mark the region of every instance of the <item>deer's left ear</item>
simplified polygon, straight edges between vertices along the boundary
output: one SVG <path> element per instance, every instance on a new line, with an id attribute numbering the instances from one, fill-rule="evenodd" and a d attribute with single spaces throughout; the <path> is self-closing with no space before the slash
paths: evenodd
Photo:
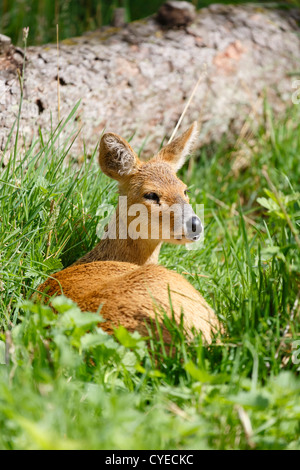
<path id="1" fill-rule="evenodd" d="M 104 133 L 100 142 L 99 159 L 99 163 L 102 170 L 106 175 L 120 182 L 125 179 L 129 175 L 133 174 L 137 169 L 140 164 L 138 157 L 126 140 L 114 133 Z"/>
<path id="2" fill-rule="evenodd" d="M 186 158 L 192 151 L 198 137 L 199 133 L 198 123 L 195 121 L 190 128 L 186 131 L 180 136 L 164 147 L 157 155 L 155 159 L 163 161 L 171 165 L 175 172 L 176 172 L 182 167 L 185 162 Z"/>

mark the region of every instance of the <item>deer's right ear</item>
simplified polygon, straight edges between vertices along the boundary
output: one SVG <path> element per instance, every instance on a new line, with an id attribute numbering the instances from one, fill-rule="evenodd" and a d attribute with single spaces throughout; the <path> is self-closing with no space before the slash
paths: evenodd
<path id="1" fill-rule="evenodd" d="M 174 170 L 176 172 L 182 167 L 185 162 L 187 155 L 191 152 L 198 137 L 199 132 L 198 125 L 197 121 L 195 121 L 190 128 L 181 135 L 161 149 L 155 158 L 159 160 L 163 161 L 169 164 Z"/>
<path id="2" fill-rule="evenodd" d="M 125 139 L 113 133 L 107 133 L 102 136 L 100 143 L 99 162 L 102 171 L 108 176 L 120 182 L 124 177 L 134 173 L 140 163 L 137 155 Z"/>

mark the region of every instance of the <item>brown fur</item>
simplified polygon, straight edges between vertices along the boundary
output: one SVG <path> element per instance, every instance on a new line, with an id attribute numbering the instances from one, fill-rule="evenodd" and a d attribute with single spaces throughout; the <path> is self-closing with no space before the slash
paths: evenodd
<path id="1" fill-rule="evenodd" d="M 189 203 L 189 199 L 185 192 L 186 186 L 176 175 L 176 171 L 183 165 L 185 157 L 191 149 L 198 131 L 196 122 L 187 131 L 164 148 L 153 158 L 147 162 L 142 162 L 127 142 L 119 136 L 111 133 L 104 135 L 100 142 L 99 163 L 102 170 L 106 175 L 118 181 L 120 195 L 127 196 L 128 208 L 133 204 L 145 204 L 150 214 L 151 202 L 145 200 L 143 195 L 148 192 L 154 192 L 160 195 L 160 209 L 166 208 L 175 204 Z M 124 239 L 104 239 L 91 251 L 77 261 L 74 265 L 106 260 L 119 261 L 124 261 L 141 265 L 153 263 L 157 264 L 162 240 L 140 239 L 134 240 L 128 237 Z M 121 168 L 121 175 L 118 169 L 120 165 L 120 158 L 113 155 L 118 146 L 123 149 L 126 159 L 126 168 Z M 171 239 L 167 241 L 176 244 L 189 242 L 184 239 L 180 240 Z M 115 149 L 109 148 L 107 142 L 108 138 L 115 142 Z M 117 226 L 119 222 L 119 205 L 116 210 Z M 128 225 L 133 218 L 128 217 Z"/>
<path id="2" fill-rule="evenodd" d="M 218 330 L 218 321 L 213 311 L 198 292 L 180 275 L 161 266 L 152 263 L 157 263 L 162 238 L 160 225 L 158 240 L 144 239 L 104 239 L 89 253 L 72 266 L 56 274 L 41 285 L 38 290 L 50 296 L 62 293 L 76 302 L 82 310 L 96 312 L 101 308 L 101 314 L 106 321 L 99 325 L 110 334 L 115 326 L 122 325 L 130 331 L 138 331 L 143 335 L 147 335 L 146 323 L 154 319 L 164 311 L 171 320 L 174 314 L 175 323 L 179 323 L 182 312 L 184 312 L 184 325 L 188 332 L 194 329 L 202 332 L 204 338 L 209 344 L 213 331 Z M 127 142 L 114 134 L 105 134 L 101 140 L 99 160 L 101 168 L 106 174 L 119 182 L 120 195 L 126 195 L 128 199 L 128 207 L 136 203 L 144 204 L 150 214 L 153 202 L 146 199 L 144 195 L 153 191 L 159 195 L 160 203 L 155 203 L 154 210 L 160 211 L 168 208 L 174 204 L 188 204 L 185 184 L 174 174 L 182 164 L 195 138 L 197 127 L 195 123 L 187 132 L 160 151 L 158 155 L 148 162 L 142 163 Z M 188 239 L 176 240 L 172 234 L 170 243 L 186 243 Z M 163 333 L 166 341 L 170 340 L 168 331 L 163 326 Z M 120 216 L 118 207 L 116 213 L 117 222 Z M 133 219 L 128 216 L 128 224 Z"/>
<path id="3" fill-rule="evenodd" d="M 147 329 L 145 325 L 150 319 L 155 320 L 155 310 L 159 317 L 164 310 L 171 319 L 172 313 L 170 305 L 169 293 L 176 323 L 180 322 L 181 312 L 185 312 L 183 318 L 185 327 L 189 332 L 193 327 L 196 331 L 201 331 L 206 341 L 210 343 L 212 330 L 216 331 L 218 326 L 215 314 L 195 288 L 177 273 L 158 265 L 150 265 L 139 267 L 133 264 L 107 261 L 109 262 L 95 262 L 84 265 L 70 267 L 56 274 L 39 287 L 40 291 L 50 296 L 63 293 L 77 303 L 82 310 L 96 312 L 102 304 L 100 313 L 107 322 L 99 324 L 107 333 L 112 333 L 114 327 L 122 325 L 132 332 L 137 330 L 143 335 L 147 335 Z M 165 341 L 169 340 L 168 331 L 163 327 Z"/>

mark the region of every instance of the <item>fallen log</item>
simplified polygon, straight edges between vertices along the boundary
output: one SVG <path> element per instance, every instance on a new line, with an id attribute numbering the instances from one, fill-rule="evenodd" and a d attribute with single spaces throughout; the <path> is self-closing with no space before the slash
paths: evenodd
<path id="1" fill-rule="evenodd" d="M 108 27 L 60 42 L 58 60 L 56 43 L 28 48 L 25 73 L 24 98 L 20 123 L 19 143 L 28 145 L 37 134 L 39 127 L 49 130 L 51 113 L 54 126 L 58 121 L 57 80 L 60 88 L 60 117 L 66 116 L 79 99 L 81 103 L 75 123 L 76 129 L 83 128 L 73 148 L 73 153 L 78 156 L 82 154 L 84 141 L 89 152 L 93 149 L 104 129 L 115 132 L 126 137 L 133 135 L 132 144 L 137 151 L 143 144 L 146 156 L 156 152 L 165 136 L 170 136 L 188 98 L 205 65 L 207 70 L 183 123 L 184 128 L 197 119 L 202 123 L 201 138 L 198 145 L 218 140 L 225 134 L 229 138 L 239 133 L 250 112 L 258 121 L 263 112 L 262 98 L 267 98 L 275 113 L 279 113 L 292 103 L 294 73 L 299 70 L 300 46 L 299 23 L 300 14 L 298 9 L 281 10 L 248 5 L 233 6 L 214 5 L 197 11 L 192 23 L 182 27 L 171 28 L 158 22 L 155 16 L 120 27 Z M 21 50 L 15 48 L 4 39 L 0 48 L 0 150 L 3 150 L 13 123 L 17 116 L 20 97 L 20 88 L 17 70 L 21 67 L 23 59 Z"/>

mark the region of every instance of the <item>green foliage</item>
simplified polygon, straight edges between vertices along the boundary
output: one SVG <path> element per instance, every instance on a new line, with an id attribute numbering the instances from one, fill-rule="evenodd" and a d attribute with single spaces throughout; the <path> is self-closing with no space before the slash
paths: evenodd
<path id="1" fill-rule="evenodd" d="M 94 30 L 111 22 L 114 9 L 118 7 L 124 7 L 126 11 L 127 21 L 133 21 L 154 14 L 164 2 L 164 0 L 153 0 L 149 2 L 138 0 L 63 0 L 0 0 L 0 32 L 11 37 L 14 43 L 22 46 L 22 29 L 25 27 L 30 27 L 29 44 L 40 44 L 56 41 L 56 25 L 59 24 L 60 40 L 80 35 L 86 31 Z M 214 2 L 210 0 L 189 0 L 198 8 L 206 6 Z M 224 0 L 218 3 L 242 3 L 242 0 Z M 291 2 L 297 2 L 300 0 L 291 0 Z"/>
<path id="2" fill-rule="evenodd" d="M 81 312 L 73 302 L 61 296 L 54 299 L 57 315 L 48 306 L 33 302 L 31 297 L 38 285 L 52 273 L 70 264 L 96 244 L 96 230 L 101 218 L 97 211 L 100 203 L 116 203 L 116 187 L 98 170 L 95 155 L 85 156 L 80 170 L 72 158 L 72 121 L 76 114 L 77 106 L 60 127 L 48 133 L 41 130 L 39 140 L 17 155 L 13 151 L 8 165 L 0 169 L 0 447 L 5 449 L 28 448 L 50 449 L 73 448 L 112 449 L 160 449 L 183 448 L 244 449 L 300 449 L 300 394 L 299 365 L 292 362 L 293 342 L 299 340 L 300 222 L 299 109 L 295 106 L 282 122 L 274 123 L 270 112 L 267 122 L 247 145 L 248 164 L 238 171 L 233 169 L 233 163 L 245 149 L 229 149 L 222 145 L 203 149 L 182 173 L 182 178 L 189 183 L 193 203 L 205 203 L 205 242 L 202 248 L 191 252 L 180 246 L 165 245 L 161 254 L 161 263 L 184 274 L 214 307 L 226 330 L 208 347 L 203 346 L 199 334 L 188 344 L 182 328 L 164 320 L 172 338 L 172 349 L 167 349 L 161 340 L 143 338 L 120 327 L 112 337 L 103 332 L 99 326 L 101 315 Z M 61 128 L 69 129 L 70 137 L 63 142 Z"/>

